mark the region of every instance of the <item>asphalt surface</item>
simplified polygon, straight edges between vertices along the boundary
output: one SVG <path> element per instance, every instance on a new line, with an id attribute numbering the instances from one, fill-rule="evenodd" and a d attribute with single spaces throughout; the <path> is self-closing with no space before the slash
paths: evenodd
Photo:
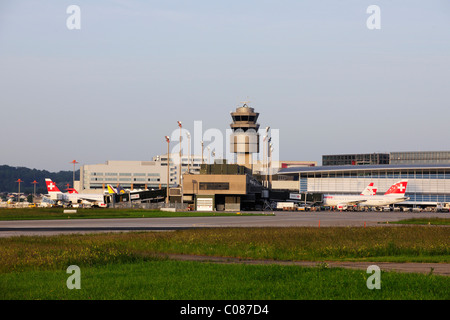
<path id="1" fill-rule="evenodd" d="M 342 226 L 389 226 L 389 222 L 412 218 L 427 217 L 450 217 L 450 213 L 423 213 L 401 212 L 334 212 L 330 211 L 312 212 L 291 212 L 275 211 L 273 215 L 270 211 L 265 216 L 253 215 L 218 216 L 204 217 L 183 217 L 149 218 L 107 219 L 79 219 L 0 221 L 0 237 L 36 235 L 50 235 L 74 233 L 111 232 L 142 231 L 166 231 L 193 228 L 218 227 L 282 227 L 305 226 L 319 227 Z"/>

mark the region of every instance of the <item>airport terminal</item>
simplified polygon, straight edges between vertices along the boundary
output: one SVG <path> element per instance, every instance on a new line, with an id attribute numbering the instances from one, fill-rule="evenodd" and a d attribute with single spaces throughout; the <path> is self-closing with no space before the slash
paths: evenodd
<path id="1" fill-rule="evenodd" d="M 74 187 L 91 192 L 95 192 L 106 189 L 106 185 L 109 184 L 116 186 L 120 184 L 124 188 L 136 189 L 159 188 L 168 184 L 171 185 L 180 185 L 180 165 L 174 161 L 176 155 L 172 154 L 165 154 L 156 156 L 150 161 L 113 161 L 109 160 L 102 164 L 98 164 L 84 165 L 80 167 L 80 181 Z M 182 157 L 181 168 L 181 174 L 188 172 L 195 174 L 199 174 L 202 161 L 201 156 L 195 156 L 191 155 L 190 157 Z M 168 162 L 169 159 L 169 182 L 168 179 L 167 170 Z"/>
<path id="2" fill-rule="evenodd" d="M 272 161 L 271 154 L 273 147 L 267 126 L 263 140 L 261 140 L 258 120 L 259 114 L 245 103 L 231 113 L 230 151 L 235 155 L 235 164 L 219 159 L 210 164 L 210 157 L 203 155 L 181 155 L 181 164 L 174 160 L 179 155 L 170 153 L 156 156 L 150 161 L 107 161 L 103 164 L 83 165 L 80 169 L 80 181 L 77 181 L 75 187 L 86 192 L 97 193 L 101 190 L 105 191 L 107 185 L 121 186 L 130 190 L 164 189 L 169 188 L 167 203 L 180 203 L 194 210 L 238 210 L 273 209 L 273 203 L 283 201 L 294 201 L 314 204 L 320 206 L 323 195 L 331 194 L 342 195 L 357 195 L 370 183 L 374 184 L 381 195 L 393 184 L 402 179 L 408 179 L 406 194 L 407 200 L 397 205 L 404 206 L 435 206 L 439 203 L 450 203 L 450 151 L 441 151 L 431 152 L 425 151 L 355 154 L 323 155 L 321 167 L 314 161 Z M 255 161 L 253 155 L 264 149 L 264 156 Z"/>
<path id="3" fill-rule="evenodd" d="M 359 194 L 369 183 L 373 182 L 380 192 L 384 192 L 388 190 L 391 185 L 400 180 L 407 179 L 408 183 L 406 191 L 406 196 L 411 198 L 401 204 L 416 206 L 434 206 L 439 202 L 450 202 L 450 164 L 418 164 L 386 165 L 366 165 L 322 166 L 302 168 L 289 168 L 280 170 L 279 175 L 283 175 L 288 177 L 294 181 L 298 182 L 298 193 L 305 193 L 334 194 Z"/>

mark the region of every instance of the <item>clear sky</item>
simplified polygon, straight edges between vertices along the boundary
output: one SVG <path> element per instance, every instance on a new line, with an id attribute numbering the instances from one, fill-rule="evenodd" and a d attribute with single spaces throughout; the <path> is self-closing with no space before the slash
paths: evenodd
<path id="1" fill-rule="evenodd" d="M 168 150 L 164 137 L 177 130 L 178 119 L 193 134 L 195 120 L 202 121 L 203 130 L 214 128 L 225 131 L 231 122 L 230 112 L 246 99 L 260 115 L 259 124 L 279 130 L 278 152 L 281 160 L 320 161 L 323 154 L 450 150 L 450 0 L 411 1 L 345 0 L 292 0 L 162 1 L 1 0 L 0 5 L 0 163 L 54 171 L 72 170 L 72 159 L 84 164 L 102 163 L 108 160 L 147 160 Z M 71 15 L 65 12 L 70 5 L 79 5 L 81 29 L 68 30 L 66 22 Z M 372 14 L 365 12 L 371 4 L 380 7 L 380 29 L 370 30 L 365 23 Z"/>

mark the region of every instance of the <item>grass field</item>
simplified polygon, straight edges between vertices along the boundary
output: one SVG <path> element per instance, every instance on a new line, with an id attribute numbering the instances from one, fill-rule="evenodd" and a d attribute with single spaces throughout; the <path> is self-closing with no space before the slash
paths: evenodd
<path id="1" fill-rule="evenodd" d="M 306 268 L 291 266 L 266 265 L 218 264 L 183 261 L 167 261 L 149 260 L 130 263 L 123 263 L 92 266 L 80 266 L 81 272 L 80 290 L 69 290 L 65 284 L 69 275 L 64 270 L 52 271 L 47 270 L 0 274 L 0 299 L 53 299 L 69 299 L 98 300 L 102 299 L 197 300 L 242 300 L 349 299 L 401 299 L 449 300 L 450 296 L 448 289 L 450 282 L 449 277 L 415 274 L 381 273 L 381 290 L 369 290 L 366 285 L 366 281 L 369 276 L 365 271 L 347 270 L 336 268 L 329 269 L 320 267 Z"/>
<path id="2" fill-rule="evenodd" d="M 125 218 L 136 218 L 167 217 L 184 217 L 217 216 L 227 216 L 236 215 L 236 212 L 199 212 L 195 211 L 189 212 L 169 212 L 157 210 L 139 209 L 121 209 L 103 208 L 81 209 L 71 209 L 78 211 L 75 213 L 64 213 L 64 208 L 11 208 L 13 209 L 0 208 L 0 220 L 41 220 L 64 219 L 90 219 Z M 247 215 L 243 212 L 238 213 L 242 215 Z"/>
<path id="3" fill-rule="evenodd" d="M 333 227 L 325 228 L 306 227 L 276 228 L 206 228 L 182 230 L 171 232 L 150 232 L 95 234 L 89 235 L 66 235 L 47 237 L 22 237 L 0 238 L 0 272 L 17 271 L 38 267 L 59 268 L 72 264 L 87 264 L 91 265 L 120 262 L 128 262 L 132 259 L 164 254 L 188 254 L 257 259 L 301 261 L 322 261 L 326 260 L 347 261 L 433 262 L 450 262 L 450 229 L 443 227 L 406 226 L 391 228 L 382 227 L 352 228 Z"/>
<path id="4" fill-rule="evenodd" d="M 391 228 L 378 227 L 364 228 L 240 228 L 195 229 L 170 232 L 150 232 L 78 235 L 66 235 L 47 237 L 26 237 L 0 238 L 0 299 L 434 299 L 449 299 L 450 278 L 436 275 L 406 274 L 382 272 L 382 290 L 368 290 L 365 281 L 369 275 L 362 271 L 327 268 L 322 260 L 450 262 L 450 244 L 449 229 L 445 227 L 408 226 Z M 163 256 L 170 253 L 276 260 L 308 260 L 317 261 L 317 268 L 307 268 L 294 266 L 223 264 L 168 260 Z M 68 290 L 66 286 L 66 269 L 70 264 L 79 266 L 82 273 L 82 290 Z"/>
<path id="5" fill-rule="evenodd" d="M 415 218 L 411 219 L 407 219 L 398 221 L 396 221 L 390 223 L 397 224 L 405 224 L 426 225 L 450 225 L 450 218 Z"/>

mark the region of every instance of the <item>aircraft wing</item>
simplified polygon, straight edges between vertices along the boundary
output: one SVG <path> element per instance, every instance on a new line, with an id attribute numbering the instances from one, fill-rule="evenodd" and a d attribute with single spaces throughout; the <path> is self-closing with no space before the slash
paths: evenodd
<path id="1" fill-rule="evenodd" d="M 368 201 L 364 199 L 365 200 L 355 200 L 343 201 L 342 204 L 348 205 L 350 206 L 357 205 L 361 203 Z"/>
<path id="2" fill-rule="evenodd" d="M 78 196 L 78 198 L 83 200 L 90 201 L 90 202 L 92 201 L 96 202 L 94 201 L 103 201 L 103 197 L 93 197 L 92 195 L 92 197 L 84 195 L 85 196 Z"/>

